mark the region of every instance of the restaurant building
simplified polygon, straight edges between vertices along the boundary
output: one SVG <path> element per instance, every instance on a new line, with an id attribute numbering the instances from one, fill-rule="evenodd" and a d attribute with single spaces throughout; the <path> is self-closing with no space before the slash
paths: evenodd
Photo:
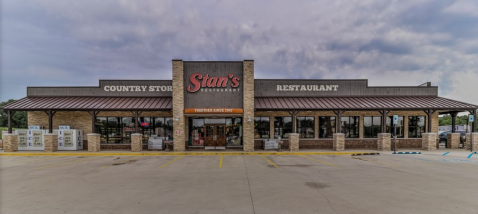
<path id="1" fill-rule="evenodd" d="M 84 149 L 95 140 L 101 149 L 132 149 L 132 144 L 138 143 L 131 136 L 140 136 L 142 148 L 146 149 L 148 139 L 152 134 L 173 141 L 174 151 L 182 151 L 196 149 L 235 149 L 247 151 L 262 150 L 264 139 L 282 139 L 284 149 L 335 149 L 374 149 L 389 150 L 391 145 L 382 146 L 383 140 L 390 142 L 390 134 L 395 128 L 391 121 L 393 115 L 398 115 L 397 134 L 397 148 L 427 148 L 431 141 L 437 142 L 438 122 L 438 114 L 450 114 L 455 118 L 457 113 L 468 111 L 475 115 L 478 106 L 437 96 L 439 88 L 428 83 L 418 86 L 390 86 L 370 87 L 366 79 L 353 80 L 349 79 L 254 79 L 254 60 L 234 61 L 192 61 L 172 60 L 172 80 L 99 80 L 99 86 L 91 87 L 27 87 L 27 96 L 4 107 L 10 118 L 15 111 L 28 111 L 28 125 L 42 127 L 50 132 L 60 126 L 70 126 L 83 131 Z M 457 144 L 451 143 L 449 148 L 457 148 Z M 428 133 L 434 133 L 429 140 Z"/>

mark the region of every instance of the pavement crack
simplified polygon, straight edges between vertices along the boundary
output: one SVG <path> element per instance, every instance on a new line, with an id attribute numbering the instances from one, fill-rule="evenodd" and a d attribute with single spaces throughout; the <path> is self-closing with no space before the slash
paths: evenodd
<path id="1" fill-rule="evenodd" d="M 253 213 L 255 214 L 255 210 L 254 203 L 252 196 L 252 193 L 250 185 L 248 173 L 247 166 L 245 159 L 245 158 L 243 155 L 244 165 L 245 163 L 246 175 L 248 183 L 249 190 L 250 194 L 251 201 L 253 209 Z"/>

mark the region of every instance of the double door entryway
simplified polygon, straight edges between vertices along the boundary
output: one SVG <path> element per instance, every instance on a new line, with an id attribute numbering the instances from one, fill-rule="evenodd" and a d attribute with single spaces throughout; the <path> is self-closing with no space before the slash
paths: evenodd
<path id="1" fill-rule="evenodd" d="M 204 146 L 205 144 L 205 149 L 226 149 L 226 135 L 225 133 L 226 129 L 226 125 L 224 124 L 205 124 L 205 138 Z"/>

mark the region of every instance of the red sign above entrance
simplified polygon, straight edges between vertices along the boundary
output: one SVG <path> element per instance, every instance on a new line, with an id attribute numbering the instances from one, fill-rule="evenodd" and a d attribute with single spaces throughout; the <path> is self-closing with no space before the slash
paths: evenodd
<path id="1" fill-rule="evenodd" d="M 231 108 L 188 108 L 190 109 L 185 109 L 184 112 L 186 114 L 230 114 L 232 113 L 237 114 L 241 114 L 243 113 L 243 109 Z"/>
<path id="2" fill-rule="evenodd" d="M 187 89 L 187 91 L 192 92 L 196 92 L 200 90 L 202 88 L 224 88 L 228 87 L 229 79 L 231 80 L 230 85 L 233 89 L 239 87 L 239 83 L 240 79 L 238 76 L 235 76 L 231 73 L 227 74 L 229 75 L 225 77 L 210 77 L 208 73 L 203 76 L 203 75 L 199 73 L 193 73 L 190 77 L 189 79 L 192 84 L 192 85 L 188 84 Z"/>

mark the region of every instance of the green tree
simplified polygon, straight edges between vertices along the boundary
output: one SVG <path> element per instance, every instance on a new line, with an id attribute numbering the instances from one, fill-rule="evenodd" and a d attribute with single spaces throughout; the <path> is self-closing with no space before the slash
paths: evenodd
<path id="1" fill-rule="evenodd" d="M 449 115 L 445 115 L 439 118 L 439 126 L 443 126 L 452 125 L 452 117 Z M 466 125 L 468 121 L 468 115 L 464 115 L 462 116 L 457 116 L 456 119 L 456 125 Z M 476 126 L 476 130 L 474 131 L 478 131 L 478 126 Z M 475 117 L 475 123 L 476 121 L 476 115 Z M 471 125 L 470 123 L 469 125 Z"/>
<path id="2" fill-rule="evenodd" d="M 12 117 L 12 127 L 17 128 L 27 128 L 27 113 L 24 111 L 18 111 L 14 113 Z M 14 99 L 10 99 L 10 100 L 3 102 L 0 103 L 0 127 L 7 127 L 8 125 L 8 119 L 7 115 L 5 111 L 3 111 L 3 106 L 4 106 L 15 101 Z"/>

